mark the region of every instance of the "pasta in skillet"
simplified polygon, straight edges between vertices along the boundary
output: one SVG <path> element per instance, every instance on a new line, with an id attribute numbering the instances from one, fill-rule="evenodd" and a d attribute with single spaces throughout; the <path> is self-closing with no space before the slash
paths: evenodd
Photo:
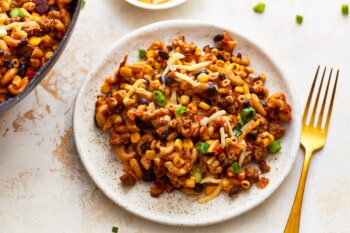
<path id="1" fill-rule="evenodd" d="M 120 178 L 121 184 L 131 186 L 142 180 L 154 183 L 150 188 L 150 196 L 157 197 L 163 193 L 179 190 L 188 195 L 198 195 L 198 203 L 204 203 L 224 192 L 233 197 L 255 185 L 263 189 L 270 181 L 261 174 L 269 172 L 270 168 L 265 159 L 270 155 L 277 152 L 282 148 L 278 140 L 286 133 L 283 123 L 292 120 L 291 107 L 288 103 L 285 94 L 281 92 L 270 94 L 264 83 L 268 77 L 263 73 L 256 74 L 250 64 L 250 59 L 234 52 L 237 42 L 225 31 L 213 37 L 213 46 L 207 45 L 201 48 L 192 42 L 186 42 L 184 35 L 172 40 L 169 45 L 159 40 L 152 41 L 147 50 L 140 50 L 140 61 L 128 65 L 127 54 L 113 76 L 105 78 L 101 88 L 102 94 L 98 95 L 95 105 L 95 119 L 98 127 L 110 133 L 110 144 L 115 150 L 117 157 L 123 164 L 123 174 Z"/>
<path id="2" fill-rule="evenodd" d="M 0 0 L 0 103 L 7 101 L 8 99 L 20 94 L 28 85 L 38 70 L 42 67 L 55 51 L 66 32 L 71 22 L 70 7 L 71 0 L 19 0 L 15 1 L 9 0 Z"/>

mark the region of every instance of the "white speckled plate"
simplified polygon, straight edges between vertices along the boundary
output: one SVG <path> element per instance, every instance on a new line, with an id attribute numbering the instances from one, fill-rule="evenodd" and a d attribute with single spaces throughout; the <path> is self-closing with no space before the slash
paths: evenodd
<path id="1" fill-rule="evenodd" d="M 214 224 L 238 216 L 263 202 L 274 192 L 287 176 L 295 160 L 299 143 L 301 127 L 300 118 L 300 109 L 293 89 L 279 69 L 266 53 L 251 42 L 233 30 L 199 21 L 179 20 L 161 22 L 146 26 L 130 33 L 115 43 L 99 63 L 91 69 L 77 96 L 74 112 L 74 134 L 79 155 L 89 174 L 99 187 L 109 198 L 122 207 L 138 216 L 164 224 L 192 226 Z M 151 197 L 149 193 L 150 183 L 138 182 L 134 187 L 123 187 L 118 178 L 123 174 L 121 161 L 117 160 L 114 152 L 109 145 L 109 134 L 96 127 L 94 120 L 94 106 L 97 96 L 100 92 L 100 87 L 105 77 L 113 75 L 124 55 L 129 54 L 128 64 L 138 61 L 138 50 L 146 48 L 153 40 L 158 39 L 170 43 L 171 39 L 183 34 L 188 42 L 193 42 L 202 47 L 212 43 L 212 39 L 215 35 L 219 34 L 224 30 L 228 31 L 239 43 L 235 49 L 235 53 L 240 52 L 251 59 L 251 67 L 258 72 L 265 72 L 268 77 L 266 84 L 271 93 L 278 91 L 282 91 L 286 93 L 289 102 L 292 106 L 294 119 L 287 127 L 287 132 L 282 141 L 282 151 L 268 160 L 272 170 L 266 175 L 271 181 L 265 189 L 252 188 L 248 191 L 242 193 L 235 199 L 231 199 L 224 192 L 215 199 L 205 204 L 198 204 L 197 197 L 187 196 L 177 191 L 163 194 L 158 198 Z"/>
<path id="2" fill-rule="evenodd" d="M 171 0 L 167 2 L 156 4 L 147 3 L 137 0 L 125 0 L 129 3 L 135 6 L 146 9 L 153 10 L 158 10 L 171 8 L 179 5 L 185 2 L 187 0 Z"/>

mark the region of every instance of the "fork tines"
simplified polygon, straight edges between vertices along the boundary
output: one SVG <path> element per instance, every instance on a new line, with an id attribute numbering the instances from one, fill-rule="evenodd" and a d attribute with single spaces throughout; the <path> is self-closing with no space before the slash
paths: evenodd
<path id="1" fill-rule="evenodd" d="M 331 68 L 328 75 L 326 75 L 327 71 L 327 67 L 324 67 L 322 74 L 319 75 L 320 66 L 318 66 L 306 104 L 304 114 L 302 119 L 305 124 L 310 126 L 314 126 L 316 120 L 317 120 L 316 126 L 323 129 L 327 130 L 329 125 L 336 89 L 339 74 L 339 70 L 336 70 L 335 80 L 332 80 L 333 72 L 333 68 Z M 311 103 L 313 104 L 312 112 L 308 124 L 306 123 Z M 318 82 L 318 88 L 317 95 L 313 96 L 314 89 L 316 85 Z M 331 99 L 327 98 L 330 87 L 332 92 Z M 322 104 L 323 105 L 319 106 L 319 101 L 321 96 L 323 96 Z M 324 86 L 323 80 L 328 77 L 326 86 Z M 324 123 L 323 115 L 326 114 L 327 117 Z M 322 76 L 320 81 L 318 81 L 318 76 Z M 314 119 L 316 115 L 319 115 L 318 119 Z M 329 84 L 333 81 L 333 87 Z M 328 110 L 325 114 L 326 105 Z M 319 114 L 315 114 L 318 112 Z"/>

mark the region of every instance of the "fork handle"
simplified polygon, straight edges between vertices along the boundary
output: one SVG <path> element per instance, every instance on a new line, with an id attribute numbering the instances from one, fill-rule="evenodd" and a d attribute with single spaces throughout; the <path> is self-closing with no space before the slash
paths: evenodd
<path id="1" fill-rule="evenodd" d="M 305 151 L 305 155 L 304 162 L 298 186 L 297 192 L 295 196 L 294 202 L 286 225 L 284 231 L 284 233 L 297 233 L 299 232 L 299 228 L 301 209 L 304 191 L 307 175 L 311 158 L 313 152 L 309 150 Z"/>

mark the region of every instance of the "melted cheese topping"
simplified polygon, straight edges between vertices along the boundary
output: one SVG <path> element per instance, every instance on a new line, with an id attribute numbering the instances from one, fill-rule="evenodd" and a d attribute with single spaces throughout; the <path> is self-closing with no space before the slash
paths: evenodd
<path id="1" fill-rule="evenodd" d="M 226 118 L 228 117 L 224 117 L 224 119 L 228 127 L 228 130 L 231 137 L 234 137 L 235 136 L 233 130 L 233 129 L 228 119 Z"/>
<path id="2" fill-rule="evenodd" d="M 177 65 L 175 64 L 170 66 L 170 70 L 176 71 L 174 70 L 178 69 L 190 71 L 193 71 L 201 69 L 206 67 L 212 62 L 208 61 L 204 61 L 206 62 L 202 62 L 190 65 Z"/>
<path id="3" fill-rule="evenodd" d="M 227 135 L 226 135 L 224 131 L 224 127 L 220 127 L 219 131 L 220 133 L 220 140 L 222 148 L 224 148 L 226 144 L 225 139 Z"/>
<path id="4" fill-rule="evenodd" d="M 141 94 L 143 94 L 148 97 L 152 96 L 152 94 L 144 89 L 139 87 L 140 84 L 146 81 L 143 79 L 138 79 L 129 89 L 124 100 L 123 99 L 123 103 L 126 103 L 134 92 Z"/>
<path id="5" fill-rule="evenodd" d="M 175 74 L 176 78 L 181 79 L 179 80 L 185 81 L 189 83 L 193 86 L 201 85 L 200 84 L 200 83 L 194 80 L 190 77 L 184 74 L 177 72 L 175 72 Z"/>
<path id="6" fill-rule="evenodd" d="M 173 105 L 177 105 L 177 94 L 175 90 L 172 90 L 171 92 L 170 99 L 170 103 L 175 104 Z"/>
<path id="7" fill-rule="evenodd" d="M 221 116 L 222 116 L 226 114 L 226 111 L 225 110 L 221 110 L 217 112 L 216 112 L 213 114 L 208 118 L 209 117 L 204 117 L 200 122 L 201 126 L 205 126 L 210 122 L 216 119 Z"/>
<path id="8" fill-rule="evenodd" d="M 209 183 L 213 183 L 218 184 L 222 181 L 221 179 L 217 179 L 210 177 L 206 177 L 202 179 L 200 183 L 200 184 Z"/>
<path id="9" fill-rule="evenodd" d="M 175 65 L 178 60 L 184 58 L 185 56 L 183 54 L 179 53 L 173 53 L 171 57 L 168 59 L 166 68 L 164 70 L 162 74 L 161 79 L 162 83 L 165 84 L 165 78 L 166 74 L 170 71 L 170 67 L 173 65 Z"/>

